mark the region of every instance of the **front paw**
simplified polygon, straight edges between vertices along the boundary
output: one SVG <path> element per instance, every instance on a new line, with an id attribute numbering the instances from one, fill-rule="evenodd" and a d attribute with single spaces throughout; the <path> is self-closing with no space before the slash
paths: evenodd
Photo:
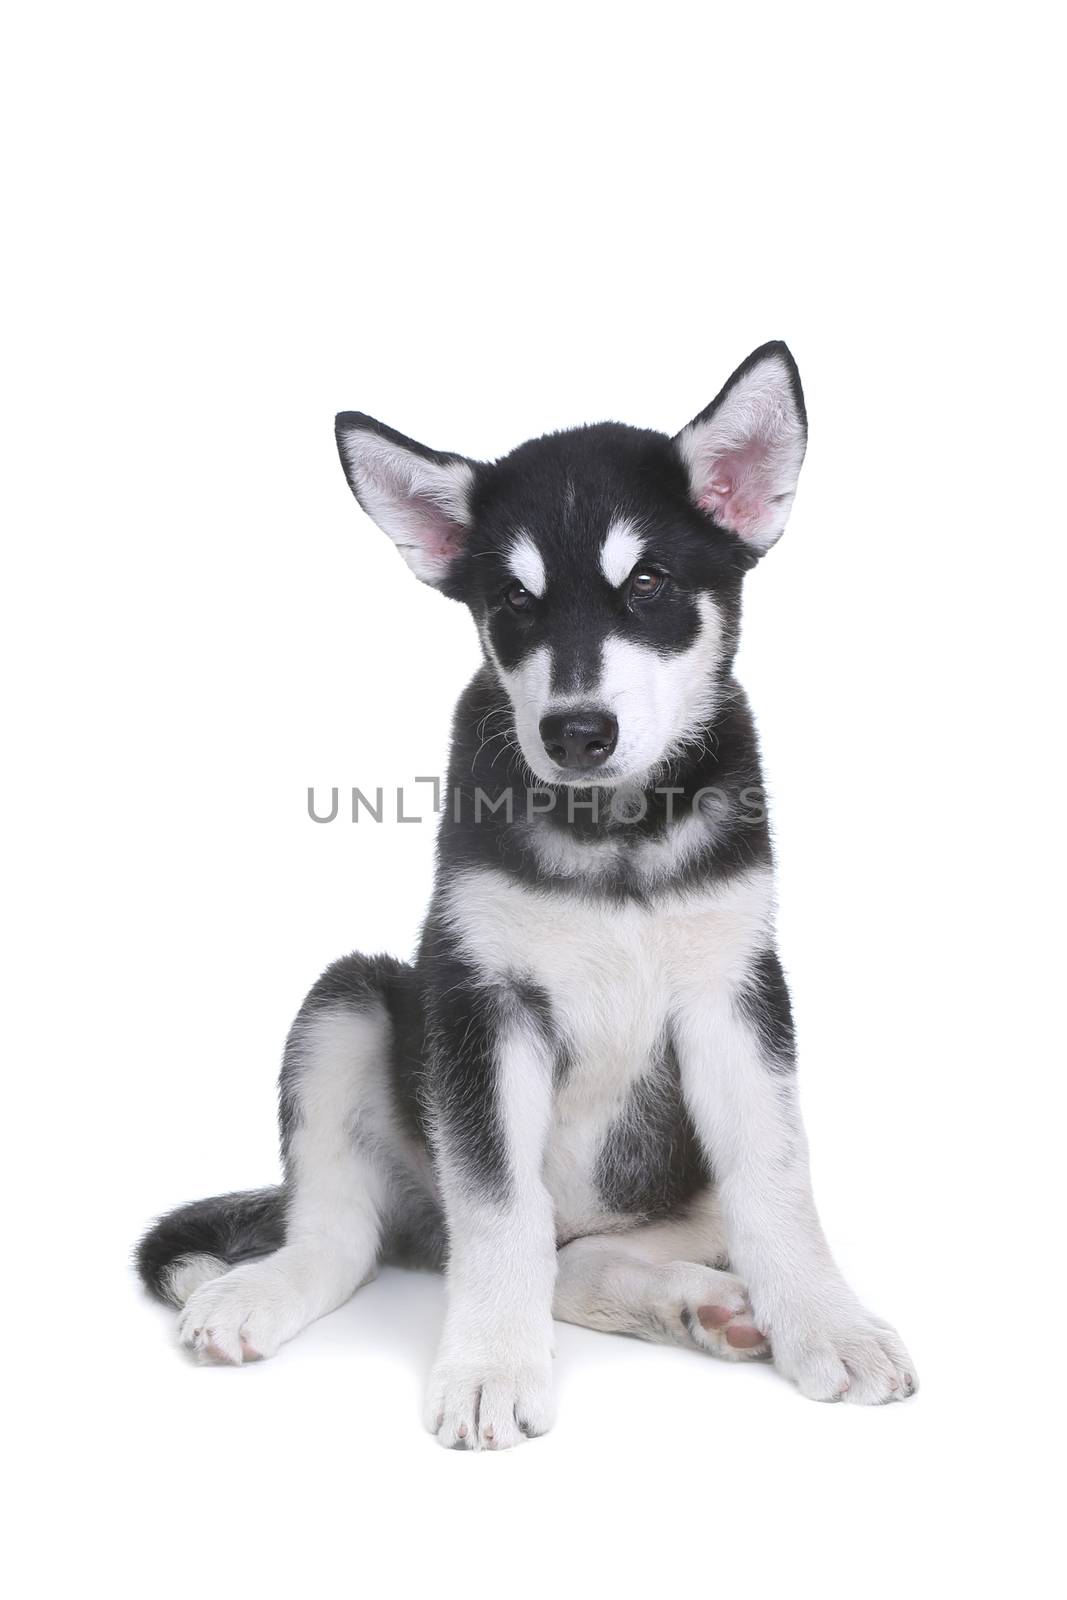
<path id="1" fill-rule="evenodd" d="M 898 1334 L 889 1324 L 868 1313 L 858 1303 L 836 1309 L 802 1304 L 772 1320 L 770 1339 L 775 1365 L 797 1383 L 804 1396 L 821 1401 L 847 1401 L 858 1404 L 877 1405 L 909 1398 L 918 1388 L 914 1364 Z"/>
<path id="2" fill-rule="evenodd" d="M 439 1359 L 431 1377 L 426 1412 L 427 1425 L 444 1447 L 472 1450 L 508 1448 L 547 1431 L 554 1420 L 553 1386 L 550 1359 L 536 1359 L 514 1364 L 489 1359 L 456 1361 Z"/>

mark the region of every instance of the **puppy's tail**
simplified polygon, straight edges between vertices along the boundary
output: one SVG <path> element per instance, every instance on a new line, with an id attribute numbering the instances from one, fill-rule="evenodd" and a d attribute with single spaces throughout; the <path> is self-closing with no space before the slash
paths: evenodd
<path id="1" fill-rule="evenodd" d="M 278 1250 L 285 1243 L 285 1192 L 282 1186 L 213 1197 L 184 1205 L 156 1221 L 137 1246 L 135 1261 L 140 1276 L 147 1289 L 164 1302 L 181 1308 L 198 1286 L 224 1273 L 231 1266 Z"/>

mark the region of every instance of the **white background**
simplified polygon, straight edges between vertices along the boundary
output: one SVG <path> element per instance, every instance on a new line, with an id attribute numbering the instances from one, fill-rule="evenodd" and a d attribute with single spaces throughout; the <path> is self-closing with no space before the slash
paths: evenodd
<path id="1" fill-rule="evenodd" d="M 429 1593 L 1051 1594 L 1050 1507 L 1063 1357 L 1058 1194 L 1063 1096 L 1060 918 L 1063 365 L 1053 107 L 1061 92 L 1046 6 L 349 6 L 43 4 L 9 13 L 1 90 L 7 182 L 5 386 L 6 987 L 7 1459 L 25 1501 L 7 1557 L 16 1592 L 173 1596 Z M 781 940 L 795 995 L 817 1192 L 834 1245 L 861 1294 L 902 1328 L 923 1379 L 916 1400 L 879 1411 L 808 1404 L 774 1374 L 561 1327 L 558 1430 L 508 1456 L 446 1455 L 420 1430 L 420 1395 L 443 1310 L 440 1281 L 392 1272 L 268 1363 L 240 1371 L 195 1369 L 174 1347 L 173 1316 L 144 1300 L 126 1260 L 147 1218 L 182 1200 L 275 1178 L 274 1072 L 289 1019 L 321 966 L 350 947 L 410 952 L 430 884 L 432 827 L 309 822 L 306 786 L 398 784 L 442 766 L 451 705 L 477 658 L 468 615 L 417 584 L 348 496 L 330 436 L 334 410 L 358 407 L 433 445 L 488 458 L 547 428 L 609 417 L 675 431 L 754 345 L 787 338 L 804 374 L 811 446 L 788 536 L 750 580 L 741 668 L 762 728 L 781 865 Z"/>

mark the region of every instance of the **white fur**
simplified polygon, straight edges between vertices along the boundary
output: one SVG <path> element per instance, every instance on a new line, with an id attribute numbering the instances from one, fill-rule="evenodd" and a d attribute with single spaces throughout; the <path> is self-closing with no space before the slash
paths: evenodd
<path id="1" fill-rule="evenodd" d="M 806 447 L 806 430 L 793 395 L 788 368 L 779 356 L 771 354 L 758 363 L 732 386 L 709 419 L 690 424 L 678 437 L 678 447 L 689 473 L 693 500 L 713 514 L 719 522 L 764 551 L 784 532 Z"/>
<path id="2" fill-rule="evenodd" d="M 540 551 L 527 533 L 520 533 L 512 542 L 507 553 L 507 564 L 514 577 L 533 595 L 539 598 L 544 595 L 547 580 L 544 561 Z"/>
<path id="3" fill-rule="evenodd" d="M 182 1308 L 194 1292 L 203 1285 L 224 1274 L 228 1270 L 225 1262 L 213 1255 L 202 1253 L 190 1253 L 177 1258 L 164 1273 L 162 1286 L 165 1297 L 176 1307 Z"/>
<path id="4" fill-rule="evenodd" d="M 435 463 L 375 433 L 356 427 L 343 435 L 340 442 L 360 500 L 370 516 L 387 533 L 417 577 L 430 584 L 438 584 L 446 574 L 457 551 L 454 533 L 469 526 L 469 498 L 474 474 L 469 464 L 461 460 Z"/>
<path id="5" fill-rule="evenodd" d="M 604 577 L 613 588 L 621 586 L 630 575 L 644 553 L 644 541 L 631 520 L 619 517 L 610 525 L 600 552 L 600 564 Z"/>

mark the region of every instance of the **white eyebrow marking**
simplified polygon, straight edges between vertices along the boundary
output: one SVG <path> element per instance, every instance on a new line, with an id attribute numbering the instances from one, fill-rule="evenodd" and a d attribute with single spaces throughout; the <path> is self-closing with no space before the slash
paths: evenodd
<path id="1" fill-rule="evenodd" d="M 543 559 L 539 550 L 527 533 L 522 532 L 515 539 L 508 550 L 507 559 L 510 570 L 518 581 L 534 596 L 540 597 L 544 594 L 547 578 Z"/>
<path id="2" fill-rule="evenodd" d="M 624 518 L 617 518 L 610 526 L 600 551 L 600 567 L 607 581 L 614 587 L 621 585 L 636 566 L 644 552 L 644 543 L 632 522 Z"/>

